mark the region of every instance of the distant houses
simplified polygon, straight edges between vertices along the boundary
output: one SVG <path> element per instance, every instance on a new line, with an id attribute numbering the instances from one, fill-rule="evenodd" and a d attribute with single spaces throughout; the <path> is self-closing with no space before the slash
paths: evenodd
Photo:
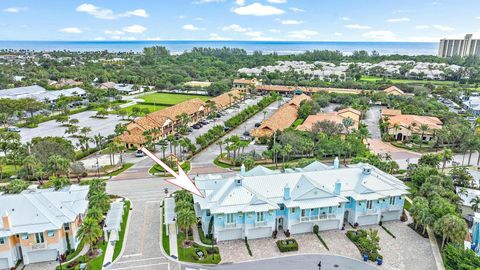
<path id="1" fill-rule="evenodd" d="M 47 90 L 41 86 L 35 85 L 30 86 L 20 87 L 0 90 L 0 98 L 18 99 L 25 98 L 32 98 L 47 104 L 52 104 L 58 101 L 62 96 L 69 97 L 78 97 L 84 100 L 87 96 L 87 92 L 83 89 L 78 87 L 68 89 L 60 90 Z"/>
<path id="2" fill-rule="evenodd" d="M 343 127 L 341 134 L 346 134 L 358 129 L 360 121 L 361 116 L 361 112 L 352 108 L 345 108 L 337 112 L 333 112 L 319 113 L 315 115 L 309 115 L 302 124 L 297 127 L 298 130 L 311 132 L 315 125 L 321 122 L 326 121 L 332 122 Z M 351 126 L 348 127 L 348 131 L 344 126 L 344 121 L 349 118 L 351 119 Z"/>
<path id="3" fill-rule="evenodd" d="M 427 142 L 431 140 L 435 135 L 436 130 L 442 129 L 443 124 L 439 118 L 430 116 L 408 115 L 403 115 L 400 110 L 382 109 L 381 114 L 382 118 L 387 124 L 387 129 L 388 134 L 392 136 L 394 140 L 401 141 L 410 140 L 414 134 L 419 135 L 422 141 Z"/>
<path id="4" fill-rule="evenodd" d="M 18 261 L 22 260 L 24 265 L 41 262 L 56 261 L 59 255 L 65 254 L 69 248 L 76 249 L 80 241 L 75 237 L 88 209 L 88 198 L 89 186 L 73 185 L 59 190 L 30 188 L 17 195 L 0 195 L 0 269 L 14 269 Z"/>
<path id="5" fill-rule="evenodd" d="M 256 78 L 249 79 L 245 79 L 241 78 L 239 79 L 235 79 L 233 82 L 233 89 L 236 89 L 249 94 L 250 90 L 255 89 L 256 86 L 261 85 L 261 81 L 260 83 Z"/>
<path id="6" fill-rule="evenodd" d="M 298 117 L 298 110 L 302 101 L 308 100 L 312 99 L 310 97 L 304 94 L 294 96 L 288 103 L 283 105 L 271 116 L 267 119 L 262 122 L 258 128 L 253 129 L 249 134 L 257 139 L 265 137 L 272 137 L 274 133 L 278 131 L 282 131 L 287 128 L 291 126 Z"/>
<path id="7" fill-rule="evenodd" d="M 406 94 L 402 91 L 402 90 L 395 86 L 392 86 L 387 88 L 384 90 L 384 94 L 385 92 L 387 95 L 402 96 Z"/>

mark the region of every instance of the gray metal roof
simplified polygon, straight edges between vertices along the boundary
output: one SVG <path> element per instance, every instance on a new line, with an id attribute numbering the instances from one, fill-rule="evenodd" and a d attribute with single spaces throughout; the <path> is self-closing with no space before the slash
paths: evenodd
<path id="1" fill-rule="evenodd" d="M 120 202 L 115 202 L 111 203 L 110 209 L 107 214 L 105 221 L 104 230 L 109 231 L 120 231 L 123 216 L 124 208 L 124 202 L 118 201 Z"/>

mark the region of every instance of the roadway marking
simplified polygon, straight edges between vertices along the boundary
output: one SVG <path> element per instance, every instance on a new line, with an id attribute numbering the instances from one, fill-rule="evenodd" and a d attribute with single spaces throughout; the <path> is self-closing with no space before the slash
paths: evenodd
<path id="1" fill-rule="evenodd" d="M 128 257 L 132 257 L 144 255 L 141 253 L 134 253 L 136 254 L 132 254 L 121 256 L 127 258 Z"/>
<path id="2" fill-rule="evenodd" d="M 136 262 L 147 261 L 152 260 L 167 259 L 164 257 L 154 257 L 152 258 L 141 259 L 135 260 L 119 261 L 118 264 L 125 263 Z"/>
<path id="3" fill-rule="evenodd" d="M 167 265 L 168 269 L 170 269 L 170 264 L 168 263 L 159 263 L 155 264 L 141 265 L 140 265 L 128 267 L 117 268 L 113 268 L 117 270 L 128 269 L 135 269 L 147 267 L 162 265 Z"/>

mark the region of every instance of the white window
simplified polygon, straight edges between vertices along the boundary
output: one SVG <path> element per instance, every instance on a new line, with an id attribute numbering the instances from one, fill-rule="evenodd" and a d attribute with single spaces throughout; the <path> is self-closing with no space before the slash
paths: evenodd
<path id="1" fill-rule="evenodd" d="M 36 243 L 41 244 L 39 243 L 44 243 L 44 236 L 43 232 L 39 232 L 41 233 L 35 233 L 35 237 Z"/>
<path id="2" fill-rule="evenodd" d="M 234 214 L 226 214 L 226 223 L 229 224 L 234 223 Z"/>
<path id="3" fill-rule="evenodd" d="M 296 208 L 291 208 L 291 212 L 292 214 L 296 212 Z"/>
<path id="4" fill-rule="evenodd" d="M 331 207 L 329 207 L 328 211 L 330 215 L 332 212 L 333 208 Z"/>
<path id="5" fill-rule="evenodd" d="M 54 237 L 55 233 L 54 230 L 49 230 L 48 233 L 48 237 Z"/>
<path id="6" fill-rule="evenodd" d="M 22 236 L 23 241 L 24 240 L 28 240 L 29 238 L 29 234 L 27 233 L 23 233 Z"/>
<path id="7" fill-rule="evenodd" d="M 206 215 L 208 218 L 211 214 L 210 210 L 206 210 Z"/>
<path id="8" fill-rule="evenodd" d="M 305 217 L 306 215 L 306 211 L 307 210 L 303 209 L 301 211 L 301 217 Z"/>
<path id="9" fill-rule="evenodd" d="M 258 212 L 257 214 L 256 221 L 259 222 L 263 222 L 264 220 L 264 212 Z"/>
<path id="10" fill-rule="evenodd" d="M 368 209 L 372 209 L 373 201 L 372 200 L 368 200 L 367 203 L 366 208 Z"/>
<path id="11" fill-rule="evenodd" d="M 396 197 L 390 197 L 390 205 L 394 205 L 396 200 Z"/>
<path id="12" fill-rule="evenodd" d="M 0 237 L 0 245 L 4 245 L 6 242 L 6 238 L 4 237 Z"/>

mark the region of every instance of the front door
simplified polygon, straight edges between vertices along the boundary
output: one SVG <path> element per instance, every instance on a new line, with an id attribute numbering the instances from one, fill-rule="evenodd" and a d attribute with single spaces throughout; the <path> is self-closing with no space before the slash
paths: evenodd
<path id="1" fill-rule="evenodd" d="M 283 230 L 284 223 L 284 219 L 285 218 L 282 217 L 278 218 L 277 226 L 277 230 Z"/>

